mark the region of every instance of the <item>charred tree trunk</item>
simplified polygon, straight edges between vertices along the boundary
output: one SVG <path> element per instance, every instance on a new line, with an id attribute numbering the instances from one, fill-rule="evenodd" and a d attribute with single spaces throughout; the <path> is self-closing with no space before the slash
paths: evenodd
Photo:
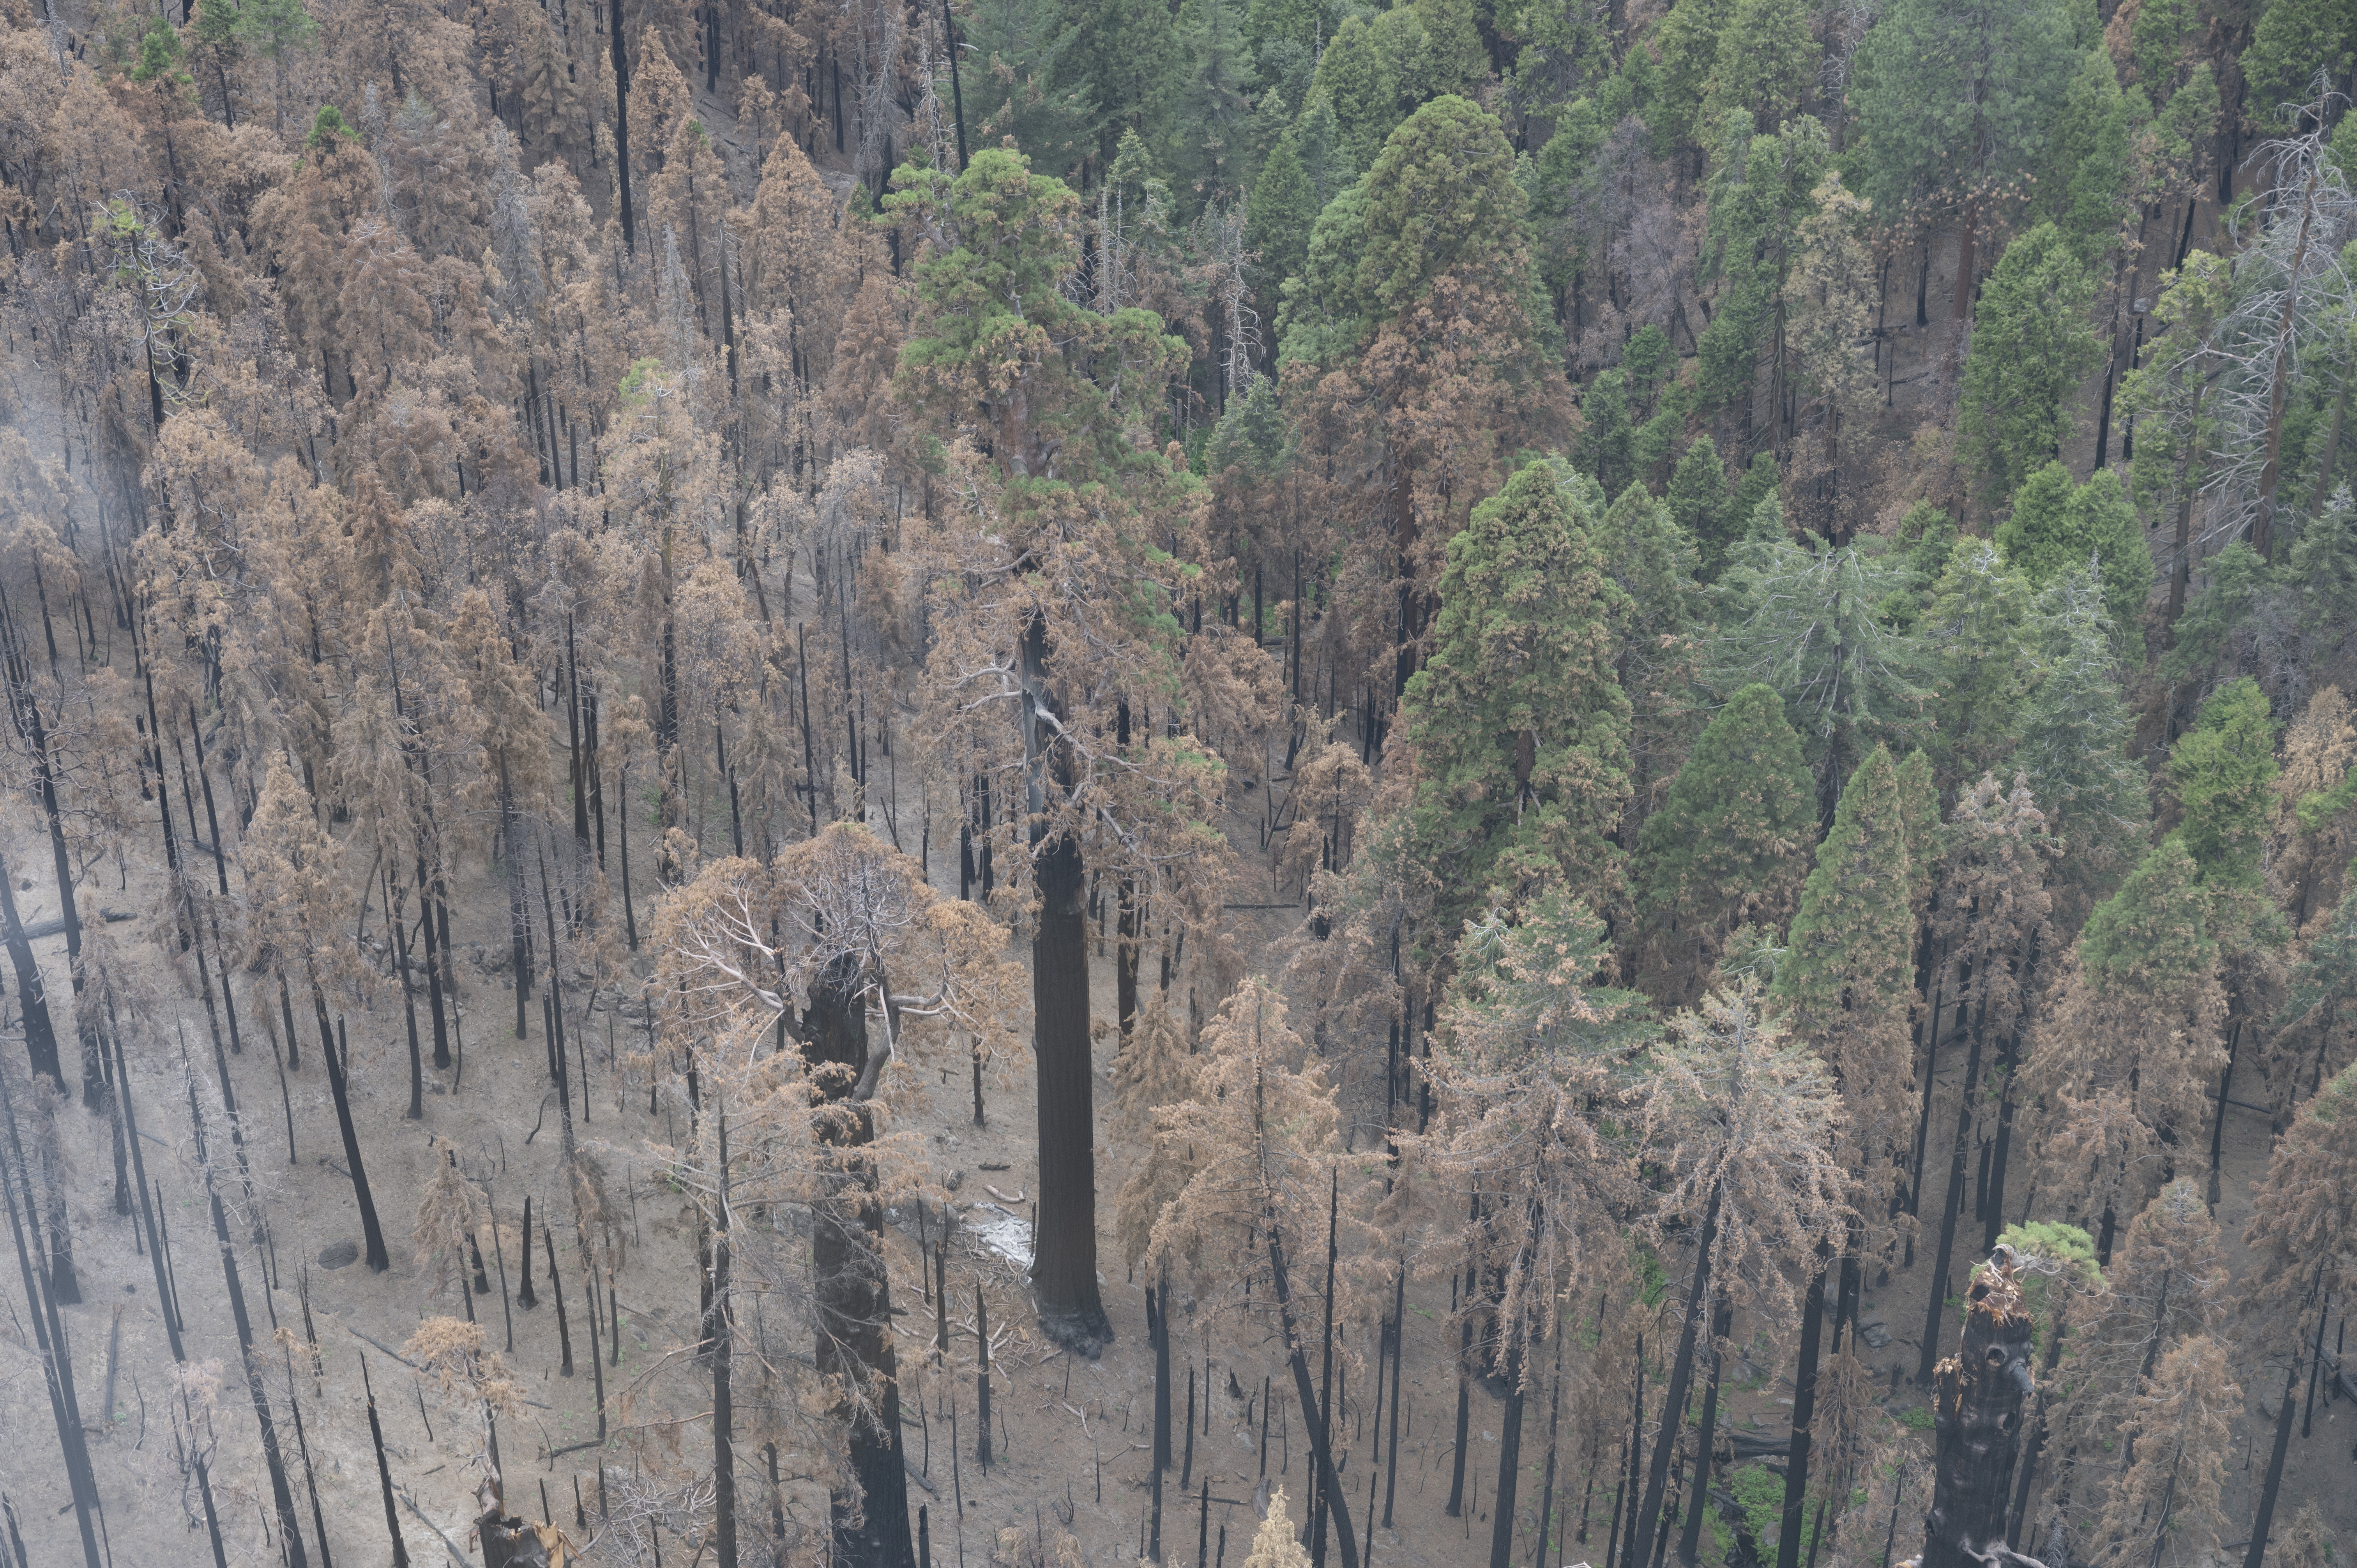
<path id="1" fill-rule="evenodd" d="M 61 1092 L 67 1090 L 40 969 L 23 929 L 15 902 L 13 873 L 4 857 L 0 857 L 0 925 L 16 976 L 19 1002 L 30 1069 L 35 1074 L 49 1076 Z"/>
<path id="2" fill-rule="evenodd" d="M 314 977 L 313 989 L 315 1009 L 325 1038 L 322 1054 L 327 1060 L 331 1094 L 364 1234 L 366 1262 L 372 1272 L 382 1273 L 390 1265 L 388 1254 L 365 1171 L 350 1108 L 346 1069 L 332 1036 L 328 1036 L 326 1007 Z"/>
<path id="3" fill-rule="evenodd" d="M 1674 1458 L 1679 1423 L 1686 1402 L 1697 1343 L 1709 1300 L 1711 1264 L 1721 1200 L 1719 1187 L 1714 1183 L 1697 1249 L 1695 1270 L 1684 1311 L 1682 1333 L 1672 1368 L 1660 1430 L 1651 1457 L 1644 1492 L 1637 1516 L 1633 1549 L 1626 1562 L 1635 1566 L 1650 1563 Z"/>
<path id="4" fill-rule="evenodd" d="M 1984 1265 L 1967 1293 L 1959 1352 L 1939 1363 L 1934 1374 L 1935 1469 L 1933 1506 L 1926 1516 L 1922 1568 L 1980 1568 L 1986 1544 L 2003 1540 L 2025 1398 L 2034 1388 L 2029 1364 L 2033 1331 L 2033 1320 L 2009 1272 Z"/>
<path id="5" fill-rule="evenodd" d="M 1798 1360 L 1795 1372 L 1792 1437 L 1788 1450 L 1781 1517 L 1775 1568 L 1799 1568 L 1802 1530 L 1809 1477 L 1815 1388 L 1820 1362 L 1825 1300 L 1826 1271 L 1830 1262 L 1825 1249 L 1820 1248 L 1818 1267 L 1813 1275 L 1804 1302 Z"/>
<path id="6" fill-rule="evenodd" d="M 836 1376 L 866 1397 L 846 1401 L 838 1412 L 848 1423 L 850 1459 L 857 1493 L 840 1492 L 831 1499 L 834 1560 L 847 1568 L 907 1568 L 912 1561 L 900 1434 L 896 1352 L 888 1331 L 891 1308 L 882 1244 L 883 1217 L 869 1146 L 874 1133 L 871 1107 L 852 1097 L 868 1057 L 866 1008 L 855 960 L 845 957 L 830 963 L 812 988 L 803 1027 L 804 1053 L 828 1101 L 818 1115 L 819 1136 L 833 1152 L 837 1197 L 813 1206 L 813 1252 L 816 1303 L 816 1365 L 822 1375 Z"/>

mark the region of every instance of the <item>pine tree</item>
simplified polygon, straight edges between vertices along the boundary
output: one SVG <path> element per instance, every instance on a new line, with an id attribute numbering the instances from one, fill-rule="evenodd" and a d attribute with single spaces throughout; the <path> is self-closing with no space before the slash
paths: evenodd
<path id="1" fill-rule="evenodd" d="M 1813 787 L 1795 736 L 1772 689 L 1756 683 L 1738 690 L 1699 736 L 1659 810 L 1647 819 L 1637 846 L 1637 909 L 1644 927 L 1636 978 L 1664 1005 L 1684 1004 L 1698 994 L 1733 929 L 1748 922 L 1776 928 L 1787 923 L 1810 865 L 1806 857 L 1817 834 Z"/>
<path id="2" fill-rule="evenodd" d="M 1620 856 L 1607 840 L 1627 798 L 1631 709 L 1611 666 L 1613 626 L 1627 613 L 1627 596 L 1608 577 L 1587 512 L 1574 499 L 1571 475 L 1558 462 L 1528 465 L 1474 512 L 1468 528 L 1449 543 L 1431 651 L 1402 697 L 1402 727 L 1414 757 L 1417 780 L 1410 813 L 1414 861 L 1434 885 L 1437 930 L 1448 933 L 1486 901 L 1519 901 L 1542 887 L 1568 887 L 1598 903 L 1617 896 Z"/>
<path id="3" fill-rule="evenodd" d="M 2069 403 L 2080 379 L 2100 360 L 2100 344 L 2086 317 L 2094 283 L 2060 229 L 2043 222 L 2015 240 L 2007 249 L 1981 295 L 1962 382 L 1961 431 L 1985 482 L 1984 497 L 1992 505 L 2003 505 L 2034 471 L 2054 459 L 2070 426 Z"/>
<path id="4" fill-rule="evenodd" d="M 1243 1568 L 1308 1568 L 1310 1558 L 1297 1539 L 1296 1530 L 1287 1510 L 1286 1490 L 1281 1485 L 1272 1492 L 1267 1508 L 1255 1534 L 1249 1555 L 1244 1560 Z"/>
<path id="5" fill-rule="evenodd" d="M 2195 726 L 2179 738 L 2170 756 L 2169 773 L 2185 816 L 2178 833 L 2207 887 L 2250 890 L 2259 886 L 2277 766 L 2275 757 L 2275 732 L 2266 699 L 2255 680 L 2245 678 L 2219 688 L 2204 703 Z"/>
<path id="6" fill-rule="evenodd" d="M 1091 116 L 1099 159 L 1110 165 L 1125 133 L 1135 133 L 1150 149 L 1169 146 L 1174 117 L 1180 110 L 1186 84 L 1187 58 L 1171 8 L 1157 0 L 1111 0 L 1104 4 L 1074 4 L 1068 1 L 1059 17 L 1071 40 L 1059 50 L 1054 89 L 1070 91 Z"/>
<path id="7" fill-rule="evenodd" d="M 2133 628 L 2138 625 L 2153 583 L 2152 561 L 2133 508 L 2114 472 L 2101 468 L 2074 488 L 2062 463 L 2051 461 L 2029 475 L 2014 495 L 2012 512 L 1994 536 L 2007 563 L 2021 571 L 2034 587 L 2044 588 L 2065 574 L 2094 567 L 2102 580 L 2104 610 L 2115 628 Z"/>
<path id="8" fill-rule="evenodd" d="M 1721 122 L 1722 141 L 1711 179 L 1703 271 L 1721 280 L 1720 300 L 1700 341 L 1702 396 L 1710 403 L 1740 401 L 1748 408 L 1761 354 L 1768 352 L 1772 390 L 1782 391 L 1784 340 L 1782 327 L 1785 284 L 1798 246 L 1798 227 L 1815 211 L 1815 193 L 1826 172 L 1831 146 L 1823 124 L 1805 115 L 1772 132 L 1756 132 L 1749 112 L 1735 108 Z"/>
<path id="9" fill-rule="evenodd" d="M 2258 126 L 2284 131 L 2297 127 L 2302 108 L 2313 98 L 2313 85 L 2319 74 L 2335 83 L 2344 81 L 2352 57 L 2357 55 L 2357 20 L 2330 0 L 2276 0 L 2261 12 L 2239 62 L 2245 81 L 2245 113 Z"/>
<path id="10" fill-rule="evenodd" d="M 2051 115 L 2060 104 L 2084 43 L 2074 38 L 2074 12 L 2067 0 L 1900 0 L 1878 16 L 1854 56 L 1849 100 L 1857 117 L 1850 172 L 1883 222 L 1954 220 L 1960 229 L 1954 316 L 1963 319 L 1978 280 L 1974 244 L 1983 212 L 2039 162 Z"/>
<path id="11" fill-rule="evenodd" d="M 2034 674 L 2027 649 L 2031 594 L 2021 574 L 2008 569 L 1987 541 L 1968 539 L 1956 542 L 1920 632 L 1933 651 L 1940 671 L 1933 729 L 1941 753 L 1940 775 L 1949 787 L 2009 767 L 2021 700 Z"/>
<path id="12" fill-rule="evenodd" d="M 1319 209 L 1298 156 L 1296 133 L 1288 128 L 1265 160 L 1247 203 L 1246 241 L 1258 258 L 1256 264 L 1261 297 L 1269 304 L 1263 316 L 1274 324 L 1284 285 L 1302 273 L 1307 262 L 1310 232 Z"/>

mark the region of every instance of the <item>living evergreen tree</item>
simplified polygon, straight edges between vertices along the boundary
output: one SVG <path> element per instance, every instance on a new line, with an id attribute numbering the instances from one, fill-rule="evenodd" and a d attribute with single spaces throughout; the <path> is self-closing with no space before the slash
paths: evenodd
<path id="1" fill-rule="evenodd" d="M 1897 1171 L 1887 1157 L 1907 1142 L 1912 1050 L 1909 1029 L 1917 920 L 1911 894 L 1916 873 L 1900 770 L 1885 746 L 1877 746 L 1848 778 L 1833 823 L 1819 846 L 1792 921 L 1787 950 L 1777 968 L 1772 995 L 1795 1037 L 1823 1054 L 1837 1078 L 1849 1115 L 1844 1163 L 1860 1183 L 1887 1180 Z M 1878 1234 L 1885 1228 L 1883 1196 L 1868 1189 L 1857 1199 L 1860 1219 Z"/>
<path id="2" fill-rule="evenodd" d="M 2005 770 L 2016 742 L 2019 706 L 2034 673 L 2027 650 L 2031 592 L 2022 575 L 2008 568 L 1987 540 L 1967 539 L 1956 542 L 1920 630 L 1938 663 L 1933 732 L 1941 755 L 1940 774 L 1950 789 L 1986 773 Z"/>
<path id="3" fill-rule="evenodd" d="M 1253 76 L 1239 0 L 1182 0 L 1176 21 L 1177 43 L 1186 61 L 1168 161 L 1175 181 L 1187 195 L 1187 210 L 1226 206 L 1244 190 L 1253 150 L 1246 145 L 1249 122 L 1247 93 Z"/>
<path id="4" fill-rule="evenodd" d="M 1785 283 L 1795 252 L 1799 225 L 1814 211 L 1814 194 L 1827 168 L 1831 145 L 1822 124 L 1805 115 L 1769 133 L 1758 133 L 1749 110 L 1729 110 L 1720 125 L 1722 140 L 1710 183 L 1708 230 L 1704 250 L 1704 271 L 1722 281 L 1719 302 L 1699 342 L 1702 396 L 1712 403 L 1749 399 L 1762 352 L 1771 353 L 1771 387 L 1781 392 L 1784 340 L 1781 326 Z"/>
<path id="5" fill-rule="evenodd" d="M 2050 140 L 2050 161 L 2040 180 L 2051 219 L 2083 258 L 2092 261 L 2108 252 L 2120 238 L 2123 220 L 2135 209 L 2136 190 L 2132 166 L 2136 131 L 2152 114 L 2147 93 L 2139 90 L 2122 91 L 2118 68 L 2108 47 L 2087 50 L 2070 83 Z"/>
<path id="6" fill-rule="evenodd" d="M 1960 230 L 1954 315 L 1963 317 L 1977 280 L 1974 242 L 1984 211 L 2039 163 L 2050 119 L 2089 39 L 2077 39 L 2071 0 L 1899 0 L 1878 17 L 1853 57 L 1849 101 L 1856 116 L 1852 180 L 1885 222 L 1955 220 Z"/>
<path id="7" fill-rule="evenodd" d="M 2043 222 L 2012 242 L 1996 268 L 1980 300 L 1963 379 L 1961 428 L 1991 505 L 2003 505 L 2034 471 L 2054 458 L 2069 429 L 2069 401 L 2080 379 L 2098 362 L 2102 349 L 2085 314 L 2093 294 L 2093 280 L 2061 230 Z"/>
<path id="8" fill-rule="evenodd" d="M 1699 549 L 1717 539 L 1720 514 L 1730 499 L 1725 470 L 1713 438 L 1706 433 L 1698 435 L 1677 459 L 1663 496 L 1674 520 Z"/>
<path id="9" fill-rule="evenodd" d="M 1810 864 L 1806 856 L 1816 837 L 1814 784 L 1780 700 L 1769 686 L 1755 683 L 1740 688 L 1701 733 L 1659 809 L 1647 818 L 1637 844 L 1636 905 L 1643 927 L 1636 978 L 1664 1007 L 1687 1004 L 1707 981 L 1732 930 L 1748 922 L 1777 929 L 1787 922 Z"/>
<path id="10" fill-rule="evenodd" d="M 1723 580 L 1720 602 L 1727 627 L 1718 642 L 1719 679 L 1726 687 L 1760 681 L 1778 692 L 1817 778 L 1820 822 L 1829 825 L 1849 778 L 1877 744 L 1902 744 L 1923 725 L 1931 693 L 1921 682 L 1931 674 L 1925 650 L 1914 639 L 1893 633 L 1881 617 L 1880 607 L 1901 584 L 1907 564 L 1858 543 L 1831 550 L 1813 541 L 1810 546 L 1783 542 L 1749 543 Z"/>
<path id="11" fill-rule="evenodd" d="M 1633 482 L 1601 515 L 1595 532 L 1611 576 L 1627 596 L 1629 615 L 1619 631 L 1614 659 L 1615 675 L 1631 704 L 1630 806 L 1616 842 L 1632 843 L 1646 814 L 1655 808 L 1701 723 L 1694 694 L 1701 651 L 1697 628 L 1704 610 L 1705 593 L 1694 578 L 1696 551 L 1664 503 Z M 1600 497 L 1590 490 L 1583 500 L 1593 514 Z"/>
<path id="12" fill-rule="evenodd" d="M 2313 99 L 2313 85 L 2319 74 L 2333 83 L 2345 81 L 2352 57 L 2357 55 L 2357 18 L 2330 0 L 2273 0 L 2259 14 L 2240 62 L 2245 83 L 2245 113 L 2260 127 L 2278 131 L 2298 129 L 2301 108 Z"/>
<path id="13" fill-rule="evenodd" d="M 1309 237 L 1319 209 L 1298 154 L 1297 132 L 1289 128 L 1277 141 L 1262 166 L 1247 202 L 1245 232 L 1248 248 L 1255 252 L 1259 292 L 1268 305 L 1264 317 L 1274 324 L 1285 283 L 1301 274 L 1307 263 Z"/>
<path id="14" fill-rule="evenodd" d="M 1070 39 L 1059 51 L 1051 90 L 1070 91 L 1090 117 L 1098 158 L 1110 166 L 1125 133 L 1135 133 L 1150 149 L 1168 146 L 1185 96 L 1188 61 L 1172 9 L 1159 0 L 1066 0 L 1058 21 Z"/>
<path id="15" fill-rule="evenodd" d="M 2113 673 L 2115 662 L 2110 626 L 2094 583 L 2083 568 L 2061 575 L 2039 596 L 2031 638 L 2036 676 L 2015 721 L 2019 738 L 2014 758 L 2069 851 L 2059 870 L 2058 924 L 2068 933 L 2143 854 L 2151 816 L 2147 772 L 2127 755 L 2134 725 Z"/>
<path id="16" fill-rule="evenodd" d="M 2075 487 L 2059 460 L 2040 467 L 2014 492 L 2012 514 L 1997 528 L 1994 538 L 2008 564 L 2020 570 L 2034 587 L 2044 588 L 2065 574 L 2095 566 L 2102 581 L 2104 611 L 2116 628 L 2137 626 L 2153 582 L 2152 562 L 2132 507 L 2115 473 L 2101 468 Z"/>
<path id="17" fill-rule="evenodd" d="M 2170 756 L 2169 773 L 2185 816 L 2178 832 L 2206 887 L 2250 890 L 2259 886 L 2276 777 L 2275 731 L 2266 699 L 2256 682 L 2246 677 L 2220 688 L 2205 702 L 2194 727 L 2179 738 Z"/>
<path id="18" fill-rule="evenodd" d="M 1620 853 L 1607 841 L 1627 798 L 1631 709 L 1611 666 L 1615 627 L 1628 613 L 1628 597 L 1610 578 L 1568 470 L 1553 460 L 1526 465 L 1496 497 L 1481 503 L 1448 547 L 1430 655 L 1402 697 L 1402 725 L 1415 761 L 1416 781 L 1409 814 L 1414 861 L 1433 881 L 1436 930 L 1453 934 L 1465 916 L 1487 903 L 1521 901 L 1549 886 L 1573 889 L 1598 904 L 1615 898 L 1620 883 Z"/>
<path id="19" fill-rule="evenodd" d="M 1701 124 L 1722 124 L 1728 111 L 1746 111 L 1754 126 L 1771 133 L 1781 132 L 1812 99 L 1822 49 L 1812 31 L 1810 8 L 1800 0 L 1735 0 L 1727 20 L 1717 34 L 1716 57 L 1702 95 Z"/>

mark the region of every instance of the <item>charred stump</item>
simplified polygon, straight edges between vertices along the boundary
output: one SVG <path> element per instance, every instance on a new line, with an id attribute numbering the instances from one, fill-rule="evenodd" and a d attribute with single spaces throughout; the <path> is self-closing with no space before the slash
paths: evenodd
<path id="1" fill-rule="evenodd" d="M 2003 1248 L 1994 1261 L 1976 1269 L 1965 1298 L 1960 1351 L 1940 1362 L 1934 1371 L 1935 1482 L 1932 1506 L 1926 1517 L 1922 1568 L 1981 1568 L 1986 1552 L 2004 1545 L 2007 1507 L 2026 1398 L 2035 1386 L 2029 1365 L 2034 1325 Z"/>

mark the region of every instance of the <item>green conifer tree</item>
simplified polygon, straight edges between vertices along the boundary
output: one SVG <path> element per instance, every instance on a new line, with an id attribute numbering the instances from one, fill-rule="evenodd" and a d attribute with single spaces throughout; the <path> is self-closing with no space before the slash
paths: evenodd
<path id="1" fill-rule="evenodd" d="M 2013 242 L 1991 274 L 1978 307 L 1963 379 L 1961 426 L 1969 451 L 1983 478 L 1986 502 L 2001 506 L 2035 469 L 2054 459 L 2069 430 L 2071 399 L 2080 381 L 2100 360 L 2102 347 L 2086 317 L 2094 282 L 2064 234 L 2050 223 L 2041 223 Z"/>
<path id="2" fill-rule="evenodd" d="M 1249 199 L 1246 213 L 1246 243 L 1258 258 L 1254 264 L 1263 297 L 1273 306 L 1281 300 L 1284 283 L 1300 274 L 1307 263 L 1309 237 L 1319 209 L 1298 155 L 1297 134 L 1289 128 L 1279 139 L 1263 165 Z M 1275 309 L 1263 313 L 1273 321 Z"/>
<path id="3" fill-rule="evenodd" d="M 1730 932 L 1746 922 L 1781 929 L 1790 918 L 1817 832 L 1814 783 L 1781 701 L 1769 686 L 1754 683 L 1739 689 L 1703 730 L 1657 811 L 1648 817 L 1638 839 L 1636 904 L 1642 925 L 1637 980 L 1665 1009 L 1690 1004 L 1709 979 Z"/>
<path id="4" fill-rule="evenodd" d="M 1749 398 L 1763 352 L 1770 355 L 1771 377 L 1780 388 L 1785 335 L 1781 329 L 1785 284 L 1797 247 L 1799 226 L 1816 210 L 1814 194 L 1824 175 L 1831 154 L 1825 128 L 1813 117 L 1802 116 L 1774 132 L 1756 134 L 1748 110 L 1729 110 L 1721 124 L 1721 143 L 1709 187 L 1708 225 L 1701 270 L 1720 284 L 1717 306 L 1700 341 L 1702 398 L 1713 405 Z"/>
<path id="5" fill-rule="evenodd" d="M 1778 965 L 1773 993 L 1795 1038 L 1816 1048 L 1837 1075 L 1850 1116 L 1843 1163 L 1862 1183 L 1871 1178 L 1883 1189 L 1862 1192 L 1857 1212 L 1877 1247 L 1888 1224 L 1887 1197 L 1894 1190 L 1900 1168 L 1888 1157 L 1911 1139 L 1910 1011 L 1913 1004 L 1916 917 L 1909 808 L 1900 767 L 1878 745 L 1850 777 L 1802 892 L 1784 957 Z"/>
<path id="6" fill-rule="evenodd" d="M 2195 726 L 2179 738 L 2170 756 L 2169 773 L 2185 816 L 2177 832 L 2206 886 L 2249 890 L 2259 886 L 2278 768 L 2275 755 L 2275 728 L 2266 696 L 2255 681 L 2245 677 L 2220 688 L 2204 703 Z"/>
<path id="7" fill-rule="evenodd" d="M 1449 543 L 1430 657 L 1408 682 L 1400 712 L 1415 766 L 1409 858 L 1434 878 L 1435 931 L 1454 935 L 1464 917 L 1491 902 L 1519 902 L 1549 886 L 1575 890 L 1593 906 L 1610 907 L 1620 885 L 1620 852 L 1608 842 L 1628 796 L 1630 704 L 1612 671 L 1613 629 L 1629 613 L 1628 598 L 1609 576 L 1569 470 L 1552 460 L 1523 467 L 1499 494 L 1474 509 L 1469 525 Z"/>
<path id="8" fill-rule="evenodd" d="M 1956 542 L 1921 629 L 1937 662 L 1934 732 L 1941 757 L 1940 775 L 1951 790 L 1986 773 L 2002 772 L 2015 743 L 2019 703 L 2033 677 L 2026 646 L 2031 595 L 2028 582 L 2001 560 L 1996 548 L 1986 540 L 1966 539 Z"/>
<path id="9" fill-rule="evenodd" d="M 1771 133 L 1780 131 L 1798 115 L 1813 97 L 1821 49 L 1811 29 L 1811 7 L 1802 0 L 1736 0 L 1727 22 L 1718 34 L 1716 58 L 1701 104 L 1704 124 L 1721 124 L 1728 110 L 1747 111 L 1755 125 Z"/>
<path id="10" fill-rule="evenodd" d="M 2151 815 L 2147 774 L 2126 753 L 2135 725 L 2121 695 L 2110 624 L 2093 579 L 2083 568 L 2061 575 L 2038 596 L 2031 641 L 2037 676 L 2016 721 L 2019 739 L 2015 759 L 2068 851 L 2058 867 L 2056 921 L 2064 933 L 2074 932 L 2096 901 L 2108 896 L 2145 850 Z"/>
<path id="11" fill-rule="evenodd" d="M 2008 564 L 2021 571 L 2034 586 L 2043 588 L 2067 574 L 2096 566 L 2102 585 L 2104 613 L 2115 628 L 2134 628 L 2140 619 L 2154 577 L 2151 555 L 2131 504 L 2114 471 L 2097 470 L 2083 484 L 2073 486 L 2060 461 L 2040 467 L 2015 492 L 2011 515 L 1996 531 L 1995 541 Z"/>
<path id="12" fill-rule="evenodd" d="M 2313 84 L 2319 71 L 2335 86 L 2346 85 L 2352 53 L 2357 55 L 2357 16 L 2337 0 L 2272 0 L 2263 8 L 2240 61 L 2246 84 L 2245 113 L 2255 124 L 2268 131 L 2294 130 L 2298 108 L 2313 99 Z"/>

